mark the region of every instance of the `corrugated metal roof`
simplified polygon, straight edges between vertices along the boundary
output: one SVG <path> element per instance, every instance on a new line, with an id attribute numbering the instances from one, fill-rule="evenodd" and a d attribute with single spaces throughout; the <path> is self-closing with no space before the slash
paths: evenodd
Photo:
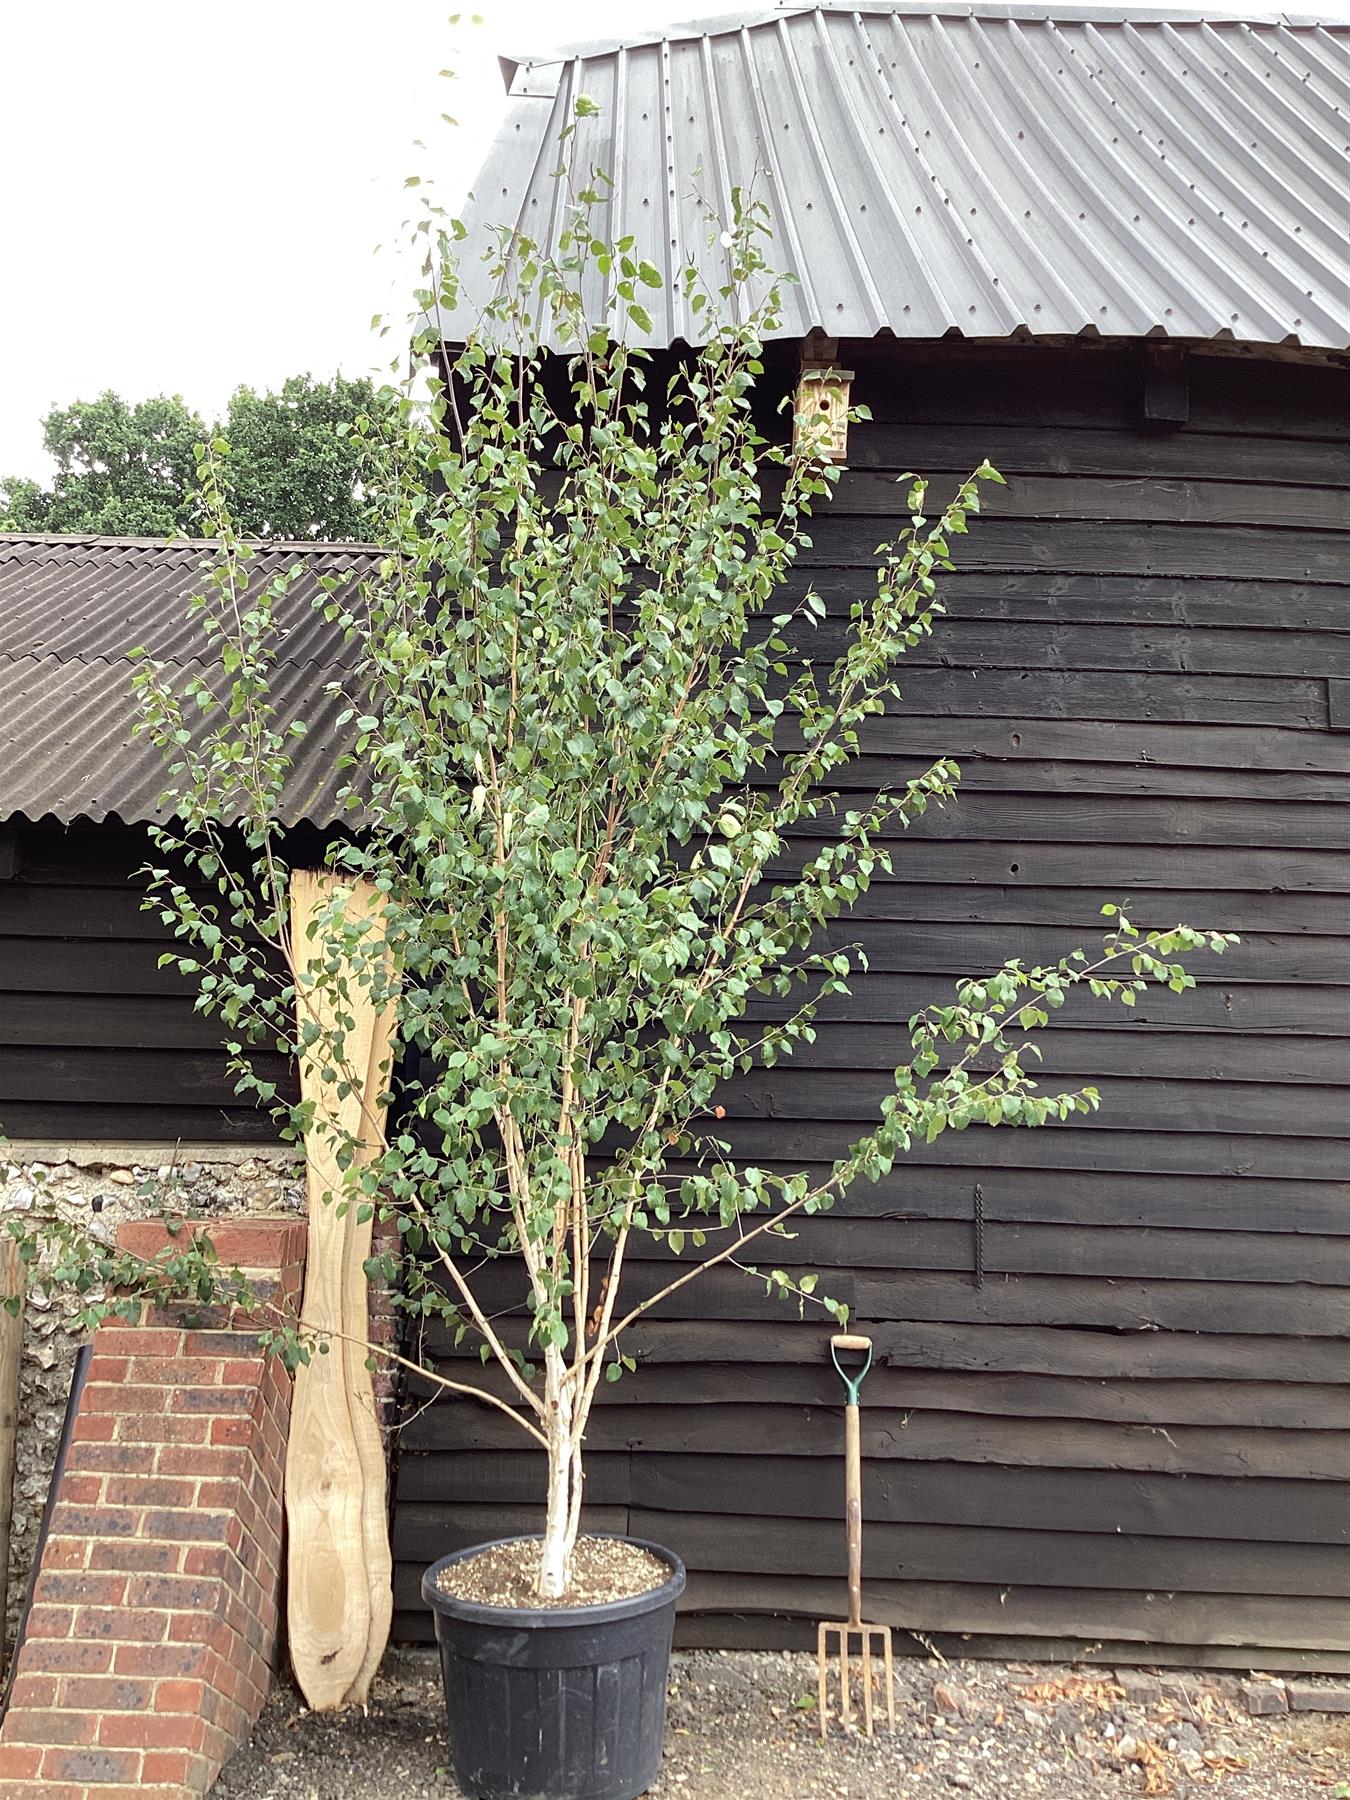
<path id="1" fill-rule="evenodd" d="M 187 675 L 204 669 L 200 626 L 185 615 L 212 546 L 202 542 L 0 535 L 0 817 L 143 821 L 161 817 L 156 803 L 167 782 L 161 755 L 149 740 L 131 736 L 137 714 L 129 652 L 141 646 Z M 305 716 L 310 731 L 294 743 L 292 769 L 281 814 L 284 823 L 329 822 L 335 817 L 338 700 L 322 691 L 348 661 L 338 635 L 312 607 L 320 573 L 374 571 L 381 553 L 364 545 L 262 544 L 250 570 L 258 585 L 300 564 L 303 572 L 290 587 L 279 616 L 284 628 L 275 691 L 282 711 Z"/>
<path id="2" fill-rule="evenodd" d="M 592 221 L 602 239 L 635 234 L 640 253 L 664 269 L 666 288 L 644 294 L 653 331 L 624 330 L 627 341 L 658 346 L 708 335 L 680 294 L 679 271 L 692 262 L 711 291 L 724 284 L 725 251 L 717 238 L 735 185 L 755 192 L 772 214 L 774 265 L 794 275 L 779 335 L 867 338 L 885 329 L 907 338 L 1102 333 L 1344 347 L 1350 343 L 1350 273 L 1345 256 L 1350 110 L 1350 26 L 1283 14 L 1197 19 L 1150 7 L 1102 13 L 1080 7 L 841 5 L 825 2 L 671 27 L 630 41 L 502 60 L 510 95 L 504 122 L 465 208 L 464 302 L 439 324 L 447 341 L 460 341 L 478 322 L 492 285 L 478 254 L 502 224 L 555 251 L 569 204 L 557 171 L 565 160 L 578 187 L 596 167 L 615 181 Z M 560 150 L 560 134 L 584 94 L 600 107 Z"/>

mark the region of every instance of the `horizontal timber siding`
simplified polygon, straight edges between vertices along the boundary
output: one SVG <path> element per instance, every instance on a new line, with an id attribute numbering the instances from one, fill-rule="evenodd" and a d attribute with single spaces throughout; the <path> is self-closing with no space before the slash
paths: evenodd
<path id="1" fill-rule="evenodd" d="M 156 911 L 143 909 L 144 882 L 136 873 L 152 854 L 144 830 L 112 821 L 98 825 L 13 822 L 0 826 L 0 853 L 9 846 L 8 862 L 0 862 L 0 1134 L 49 1141 L 276 1142 L 278 1132 L 269 1115 L 239 1101 L 222 1047 L 219 1024 L 194 1010 L 195 989 L 173 967 L 159 967 L 160 956 L 175 945 Z M 293 1075 L 281 1058 L 261 1053 L 254 1061 L 259 1073 L 287 1088 Z M 298 835 L 292 847 L 298 858 L 315 859 L 318 844 Z"/>
<path id="2" fill-rule="evenodd" d="M 965 1652 L 1057 1656 L 1090 1640 L 1110 1657 L 1282 1667 L 1350 1666 L 1350 1425 L 1345 1338 L 1350 1328 L 1350 826 L 1350 732 L 1333 730 L 1329 681 L 1350 679 L 1350 459 L 1344 373 L 1194 357 L 1185 430 L 1142 431 L 1135 350 L 842 347 L 875 422 L 852 429 L 849 468 L 790 593 L 815 585 L 829 611 L 808 652 L 829 661 L 907 469 L 931 473 L 936 501 L 987 454 L 1007 475 L 942 588 L 950 615 L 904 665 L 905 708 L 868 726 L 857 789 L 905 779 L 941 753 L 963 764 L 962 799 L 915 824 L 834 942 L 865 945 L 871 970 L 825 1007 L 817 1040 L 787 1064 L 728 1084 L 726 1132 L 747 1157 L 779 1167 L 827 1165 L 872 1118 L 896 1057 L 896 1024 L 957 979 L 1009 956 L 1052 957 L 1099 932 L 1102 902 L 1127 899 L 1140 923 L 1194 922 L 1242 933 L 1242 948 L 1200 967 L 1194 994 L 1143 996 L 1134 1017 L 1075 1000 L 1044 1037 L 1046 1079 L 1101 1087 L 1100 1113 L 1040 1132 L 950 1133 L 771 1250 L 782 1267 L 813 1265 L 878 1347 L 863 1398 L 868 1611 Z M 789 1644 L 842 1604 L 841 1399 L 819 1317 L 801 1318 L 736 1272 L 718 1271 L 677 1295 L 630 1334 L 638 1374 L 604 1390 L 590 1434 L 590 1523 L 668 1542 L 692 1571 L 680 1632 L 688 1643 Z M 403 1435 L 395 1529 L 399 1634 L 430 1635 L 416 1592 L 421 1566 L 449 1549 L 540 1523 L 541 1466 L 498 1413 L 414 1391 Z M 661 1285 L 670 1260 L 645 1248 L 632 1262 L 630 1299 Z M 509 1270 L 489 1269 L 482 1292 L 490 1308 L 517 1298 Z M 450 1370 L 474 1352 L 433 1331 L 426 1347 Z M 983 1287 L 974 1281 L 976 1195 L 983 1211 Z"/>

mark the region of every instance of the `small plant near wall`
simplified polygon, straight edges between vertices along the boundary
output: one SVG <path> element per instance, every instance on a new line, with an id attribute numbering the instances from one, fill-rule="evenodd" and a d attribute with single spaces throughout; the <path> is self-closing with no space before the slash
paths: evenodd
<path id="1" fill-rule="evenodd" d="M 862 805 L 840 799 L 871 719 L 897 703 L 902 655 L 931 635 L 942 609 L 937 587 L 994 471 L 985 464 L 932 516 L 921 480 L 897 487 L 895 517 L 845 619 L 831 619 L 814 593 L 789 606 L 781 596 L 840 471 L 812 456 L 810 433 L 768 442 L 751 414 L 761 343 L 779 316 L 760 209 L 739 199 L 725 235 L 726 287 L 685 297 L 707 324 L 707 342 L 657 384 L 651 358 L 624 345 L 663 278 L 632 241 L 602 242 L 589 227 L 595 194 L 580 193 L 558 260 L 505 233 L 497 250 L 498 302 L 426 400 L 414 381 L 359 427 L 386 555 L 377 579 L 328 587 L 322 605 L 344 652 L 347 829 L 328 845 L 329 868 L 376 899 L 365 917 L 336 897 L 294 942 L 279 807 L 295 741 L 316 723 L 290 707 L 279 661 L 290 616 L 287 583 L 250 584 L 250 547 L 231 526 L 228 445 L 205 445 L 199 472 L 219 545 L 197 606 L 207 673 L 190 681 L 146 658 L 138 678 L 146 728 L 166 751 L 175 824 L 161 831 L 153 894 L 234 1057 L 240 1083 L 295 1136 L 323 1129 L 342 1178 L 332 1202 L 396 1220 L 405 1256 L 372 1262 L 414 1316 L 440 1318 L 489 1370 L 434 1381 L 504 1411 L 540 1450 L 544 1529 L 476 1591 L 463 1556 L 445 1578 L 478 1604 L 577 1615 L 676 1579 L 670 1557 L 608 1575 L 606 1558 L 579 1552 L 588 1424 L 600 1387 L 633 1369 L 627 1334 L 651 1309 L 710 1270 L 734 1264 L 796 1306 L 846 1318 L 816 1277 L 774 1267 L 774 1240 L 945 1131 L 1049 1125 L 1097 1107 L 1094 1090 L 1044 1091 L 1034 1077 L 1035 1033 L 1078 991 L 1127 1008 L 1151 982 L 1180 993 L 1194 984 L 1182 959 L 1234 940 L 1183 926 L 1148 932 L 1108 907 L 1104 943 L 1041 968 L 1011 961 L 896 1024 L 894 1083 L 876 1121 L 823 1175 L 748 1166 L 721 1125 L 720 1084 L 812 1040 L 816 1009 L 864 966 L 859 952 L 821 946 L 821 931 L 892 867 L 896 832 L 955 796 L 959 770 L 948 758 Z M 285 1104 L 248 1064 L 253 1043 L 304 1056 L 342 1098 L 365 1081 L 350 1045 L 357 999 L 396 1014 L 408 1066 L 387 1140 L 370 1116 L 340 1132 L 332 1110 Z M 425 312 L 454 303 L 453 229 L 433 241 Z M 513 1331 L 480 1292 L 508 1259 L 528 1331 Z M 664 1282 L 628 1280 L 642 1238 L 674 1255 Z M 572 352 L 553 361 L 531 347 L 541 317 Z M 581 296 L 607 284 L 612 298 L 594 319 Z"/>

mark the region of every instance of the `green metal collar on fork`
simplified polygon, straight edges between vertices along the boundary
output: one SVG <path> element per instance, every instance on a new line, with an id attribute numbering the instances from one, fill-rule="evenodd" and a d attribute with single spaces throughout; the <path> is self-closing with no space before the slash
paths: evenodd
<path id="1" fill-rule="evenodd" d="M 871 1367 L 873 1356 L 872 1346 L 868 1344 L 861 1367 L 852 1375 L 840 1364 L 838 1345 L 832 1339 L 830 1349 L 832 1362 L 845 1387 L 847 1405 L 856 1407 L 860 1404 L 859 1391 L 863 1380 Z"/>

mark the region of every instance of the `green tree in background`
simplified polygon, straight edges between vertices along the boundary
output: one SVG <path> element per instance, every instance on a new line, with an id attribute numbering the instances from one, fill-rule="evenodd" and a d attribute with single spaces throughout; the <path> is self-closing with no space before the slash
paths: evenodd
<path id="1" fill-rule="evenodd" d="M 25 479 L 0 484 L 0 523 L 11 530 L 118 535 L 160 536 L 194 531 L 195 446 L 207 435 L 204 421 L 177 397 L 159 397 L 131 405 L 108 390 L 96 399 L 53 408 L 44 419 L 44 447 L 58 467 L 50 489 Z"/>
<path id="2" fill-rule="evenodd" d="M 373 526 L 359 483 L 360 441 L 339 429 L 370 413 L 375 401 L 371 383 L 366 379 L 316 382 L 307 374 L 286 379 L 279 393 L 258 394 L 244 386 L 235 391 L 219 433 L 229 440 L 234 488 L 232 502 L 240 528 L 246 535 L 347 540 L 369 538 Z"/>
<path id="3" fill-rule="evenodd" d="M 178 397 L 159 396 L 133 405 L 109 390 L 94 400 L 53 408 L 44 421 L 44 446 L 58 467 L 50 487 L 22 477 L 0 482 L 0 530 L 138 536 L 203 535 L 196 492 L 196 447 L 212 436 L 226 435 L 233 446 L 231 502 L 240 531 L 250 536 L 292 539 L 361 539 L 370 533 L 360 484 L 358 438 L 338 430 L 370 412 L 375 396 L 367 379 L 316 381 L 309 374 L 288 378 L 278 392 L 259 393 L 241 386 L 231 398 L 225 418 L 210 426 Z"/>

